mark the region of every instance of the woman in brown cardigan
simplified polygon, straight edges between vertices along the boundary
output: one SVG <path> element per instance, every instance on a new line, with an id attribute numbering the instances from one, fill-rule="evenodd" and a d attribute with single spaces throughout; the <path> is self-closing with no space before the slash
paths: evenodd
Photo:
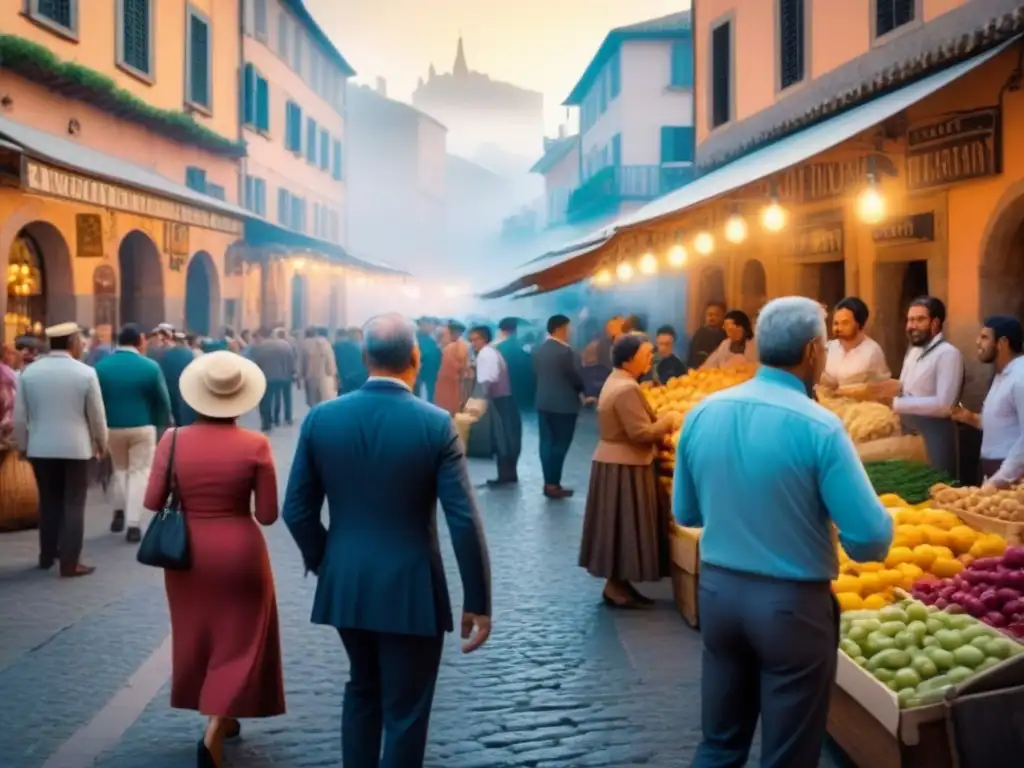
<path id="1" fill-rule="evenodd" d="M 653 603 L 631 586 L 633 581 L 657 581 L 669 574 L 668 534 L 671 512 L 667 495 L 658 483 L 653 462 L 657 445 L 681 422 L 678 414 L 667 414 L 658 419 L 647 404 L 637 380 L 650 370 L 653 359 L 653 346 L 644 335 L 627 334 L 617 339 L 612 348 L 613 371 L 602 388 L 597 406 L 600 441 L 594 454 L 583 529 L 579 564 L 594 576 L 607 579 L 602 598 L 609 606 L 635 608 Z"/>

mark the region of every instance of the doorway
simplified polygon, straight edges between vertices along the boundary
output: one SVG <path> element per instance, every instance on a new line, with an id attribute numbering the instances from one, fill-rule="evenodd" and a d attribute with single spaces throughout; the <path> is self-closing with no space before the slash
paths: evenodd
<path id="1" fill-rule="evenodd" d="M 908 345 L 905 330 L 905 317 L 910 304 L 915 298 L 929 294 L 928 260 L 912 260 L 908 261 L 880 262 L 876 264 L 876 306 L 871 308 L 873 319 L 870 334 L 882 347 L 893 375 L 898 377 Z"/>
<path id="2" fill-rule="evenodd" d="M 119 311 L 121 324 L 134 323 L 145 332 L 165 321 L 162 263 L 159 250 L 154 242 L 143 232 L 136 230 L 126 235 L 119 246 L 118 255 L 120 278 L 120 292 Z"/>
<path id="3" fill-rule="evenodd" d="M 186 275 L 185 300 L 185 322 L 187 330 L 201 336 L 209 336 L 213 331 L 215 310 L 218 303 L 216 287 L 216 274 L 212 259 L 206 251 L 199 251 L 190 260 Z"/>
<path id="4" fill-rule="evenodd" d="M 840 260 L 816 263 L 804 263 L 796 265 L 797 294 L 817 300 L 824 305 L 828 311 L 826 325 L 831 335 L 832 317 L 835 305 L 846 296 L 845 277 L 845 260 Z"/>

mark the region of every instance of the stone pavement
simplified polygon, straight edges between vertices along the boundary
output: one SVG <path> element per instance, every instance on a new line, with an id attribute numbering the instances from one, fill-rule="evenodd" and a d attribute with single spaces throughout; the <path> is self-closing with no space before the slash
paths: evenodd
<path id="1" fill-rule="evenodd" d="M 491 641 L 474 655 L 462 656 L 455 636 L 447 642 L 433 716 L 427 765 L 435 768 L 687 766 L 699 739 L 700 639 L 674 612 L 667 583 L 645 590 L 663 600 L 649 612 L 611 612 L 600 605 L 600 584 L 575 566 L 584 501 L 548 502 L 542 496 L 534 420 L 528 416 L 519 490 L 480 490 L 480 501 L 492 558 L 495 611 Z M 168 708 L 167 614 L 160 572 L 135 564 L 134 549 L 107 531 L 109 514 L 98 494 L 90 506 L 86 560 L 100 567 L 92 577 L 66 582 L 34 569 L 35 533 L 0 536 L 0 766 L 7 768 L 71 768 L 92 764 L 107 768 L 190 768 L 203 723 L 201 716 Z M 300 557 L 283 524 L 265 531 L 276 578 L 283 635 L 288 714 L 278 719 L 244 722 L 243 738 L 228 748 L 227 765 L 247 768 L 340 766 L 339 723 L 347 660 L 335 633 L 307 622 L 315 581 L 304 578 Z M 584 490 L 595 432 L 589 415 L 582 424 L 567 466 L 567 485 Z M 298 426 L 277 431 L 271 436 L 283 492 Z M 444 525 L 440 530 L 453 590 L 460 585 Z M 479 483 L 493 472 L 487 462 L 473 462 L 472 477 Z M 85 758 L 102 751 L 95 763 Z M 826 756 L 821 765 L 838 765 Z"/>

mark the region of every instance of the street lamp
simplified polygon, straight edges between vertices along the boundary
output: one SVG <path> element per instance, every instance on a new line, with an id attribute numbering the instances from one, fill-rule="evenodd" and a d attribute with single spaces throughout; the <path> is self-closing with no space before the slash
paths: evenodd
<path id="1" fill-rule="evenodd" d="M 867 186 L 863 189 L 858 198 L 857 203 L 858 214 L 862 221 L 871 225 L 880 223 L 886 217 L 886 207 L 884 199 L 877 189 L 874 175 L 869 173 Z"/>
<path id="2" fill-rule="evenodd" d="M 777 200 L 773 199 L 761 212 L 761 221 L 763 228 L 767 231 L 775 233 L 780 231 L 784 228 L 786 221 L 786 214 L 784 210 Z"/>
<path id="3" fill-rule="evenodd" d="M 606 268 L 602 268 L 594 275 L 593 280 L 594 283 L 599 286 L 608 286 L 612 281 L 612 273 Z"/>
<path id="4" fill-rule="evenodd" d="M 733 244 L 740 244 L 747 238 L 748 229 L 746 221 L 738 212 L 734 212 L 727 220 L 725 225 L 724 232 L 726 240 Z"/>

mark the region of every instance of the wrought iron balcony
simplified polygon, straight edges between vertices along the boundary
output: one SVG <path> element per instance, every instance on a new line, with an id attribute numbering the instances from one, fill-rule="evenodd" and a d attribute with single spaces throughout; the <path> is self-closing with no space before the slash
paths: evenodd
<path id="1" fill-rule="evenodd" d="M 635 165 L 631 166 L 610 166 L 598 171 L 572 193 L 569 199 L 566 214 L 567 223 L 572 224 L 615 214 L 622 202 L 645 202 L 658 198 L 683 186 L 694 179 L 694 170 L 692 166 Z"/>

